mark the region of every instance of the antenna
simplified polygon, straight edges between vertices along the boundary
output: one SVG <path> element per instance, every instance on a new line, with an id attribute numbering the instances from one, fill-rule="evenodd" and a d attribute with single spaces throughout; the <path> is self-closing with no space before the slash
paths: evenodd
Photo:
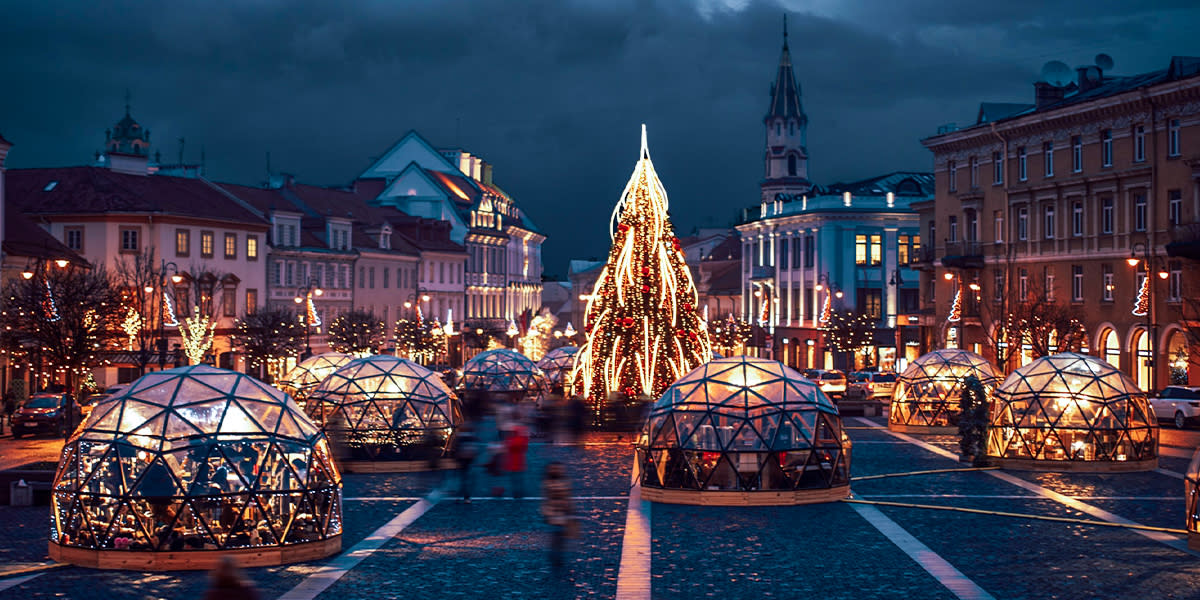
<path id="1" fill-rule="evenodd" d="M 1106 71 L 1111 70 L 1114 66 L 1114 61 L 1112 57 L 1106 53 L 1101 53 L 1096 55 L 1094 62 L 1101 70 Z"/>
<path id="2" fill-rule="evenodd" d="M 1045 63 L 1041 71 L 1042 80 L 1055 87 L 1062 87 L 1067 85 L 1071 80 L 1072 71 L 1065 63 L 1056 60 Z"/>

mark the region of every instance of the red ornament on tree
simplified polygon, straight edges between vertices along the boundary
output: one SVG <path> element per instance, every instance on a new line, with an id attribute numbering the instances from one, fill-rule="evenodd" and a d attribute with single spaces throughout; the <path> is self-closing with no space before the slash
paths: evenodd
<path id="1" fill-rule="evenodd" d="M 649 293 L 651 290 L 650 286 L 643 284 L 642 289 L 643 293 Z"/>

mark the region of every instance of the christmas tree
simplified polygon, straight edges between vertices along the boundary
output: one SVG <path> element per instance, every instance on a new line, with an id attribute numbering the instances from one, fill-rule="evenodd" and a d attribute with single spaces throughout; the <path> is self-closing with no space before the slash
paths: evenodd
<path id="1" fill-rule="evenodd" d="M 1135 305 L 1131 313 L 1135 316 L 1143 317 L 1147 315 L 1149 311 L 1149 299 L 1150 289 L 1149 291 L 1150 281 L 1148 272 L 1142 279 L 1142 283 L 1135 301 Z"/>
<path id="2" fill-rule="evenodd" d="M 961 291 L 962 291 L 960 286 L 956 291 L 948 317 L 946 321 L 953 322 L 957 322 L 961 320 L 962 304 Z"/>
<path id="3" fill-rule="evenodd" d="M 610 220 L 611 251 L 586 307 L 584 329 L 586 340 L 579 353 L 571 379 L 573 393 L 587 397 L 595 407 L 616 392 L 630 398 L 641 396 L 657 397 L 678 378 L 711 359 L 711 349 L 704 322 L 697 313 L 697 293 L 679 242 L 669 221 L 667 196 L 650 159 L 643 125 L 640 158 Z"/>

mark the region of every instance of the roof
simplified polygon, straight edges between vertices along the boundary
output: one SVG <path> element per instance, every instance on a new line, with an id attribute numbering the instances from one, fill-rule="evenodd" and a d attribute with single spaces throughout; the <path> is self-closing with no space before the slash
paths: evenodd
<path id="1" fill-rule="evenodd" d="M 714 248 L 703 260 L 707 262 L 714 262 L 732 260 L 737 262 L 741 257 L 742 243 L 739 235 L 730 235 Z"/>
<path id="2" fill-rule="evenodd" d="M 581 260 L 569 260 L 568 273 L 571 274 L 579 274 L 603 267 L 607 263 L 605 261 Z"/>
<path id="3" fill-rule="evenodd" d="M 166 176 L 139 175 L 117 172 L 101 167 L 64 167 L 58 168 L 18 169 L 8 171 L 5 178 L 6 200 L 25 213 L 49 215 L 56 214 L 151 213 L 228 221 L 251 225 L 266 225 L 265 220 L 239 204 L 203 179 Z"/>
<path id="4" fill-rule="evenodd" d="M 714 264 L 704 267 L 711 270 L 711 274 L 704 292 L 709 295 L 741 295 L 743 279 L 740 262 L 732 262 L 725 264 Z"/>
<path id="5" fill-rule="evenodd" d="M 5 144 L 9 146 L 12 146 L 13 144 L 4 138 L 2 134 L 0 134 L 0 144 Z"/>
<path id="6" fill-rule="evenodd" d="M 897 196 L 934 196 L 934 174 L 925 172 L 897 171 L 891 173 L 851 182 L 843 183 L 839 182 L 828 186 L 823 189 L 830 194 L 840 194 L 848 190 L 853 195 L 884 195 L 890 191 Z"/>
<path id="7" fill-rule="evenodd" d="M 1026 111 L 1035 107 L 1033 104 L 1011 103 L 983 102 L 980 106 L 979 112 L 977 116 L 977 123 L 981 124 L 1000 120 Z"/>
<path id="8" fill-rule="evenodd" d="M 785 20 L 784 33 L 784 41 L 775 83 L 771 87 L 771 100 L 766 119 L 779 118 L 796 118 L 802 121 L 806 120 L 800 101 L 801 94 L 799 85 L 795 77 L 787 41 L 786 22 Z"/>
<path id="9" fill-rule="evenodd" d="M 7 256 L 37 258 L 48 260 L 65 259 L 77 264 L 88 264 L 86 260 L 68 247 L 18 210 L 6 210 L 4 214 L 4 228 L 3 251 Z"/>

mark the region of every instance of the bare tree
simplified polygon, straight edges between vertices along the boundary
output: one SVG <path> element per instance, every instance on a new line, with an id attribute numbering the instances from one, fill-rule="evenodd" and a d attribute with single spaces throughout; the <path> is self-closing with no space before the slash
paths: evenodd
<path id="1" fill-rule="evenodd" d="M 159 320 L 163 318 L 162 294 L 167 291 L 160 289 L 163 282 L 162 274 L 155 256 L 155 249 L 151 246 L 138 254 L 122 256 L 115 262 L 113 278 L 121 299 L 121 329 L 127 340 L 125 348 L 131 352 L 134 363 L 140 374 L 144 374 L 146 367 L 153 358 L 160 329 Z"/>

